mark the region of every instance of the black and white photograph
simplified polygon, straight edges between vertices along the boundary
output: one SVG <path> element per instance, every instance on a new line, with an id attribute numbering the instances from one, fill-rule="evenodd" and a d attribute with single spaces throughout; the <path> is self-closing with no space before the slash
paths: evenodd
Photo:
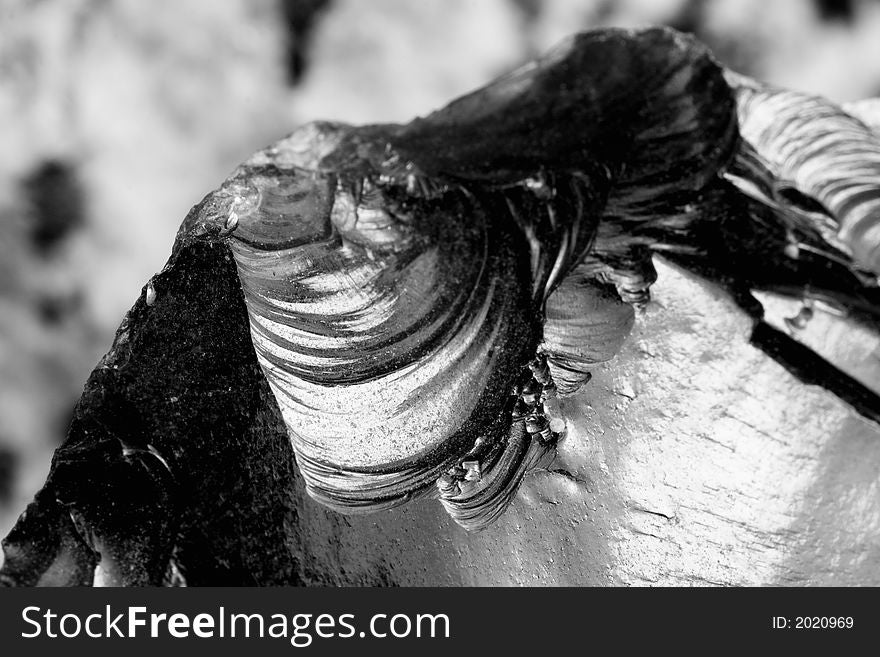
<path id="1" fill-rule="evenodd" d="M 845 0 L 0 0 L 0 585 L 5 587 L 632 588 L 873 588 L 880 585 L 880 1 Z M 808 622 L 845 631 L 853 615 L 830 607 Z M 48 631 L 37 613 L 14 632 Z M 796 624 L 781 611 L 772 628 Z"/>

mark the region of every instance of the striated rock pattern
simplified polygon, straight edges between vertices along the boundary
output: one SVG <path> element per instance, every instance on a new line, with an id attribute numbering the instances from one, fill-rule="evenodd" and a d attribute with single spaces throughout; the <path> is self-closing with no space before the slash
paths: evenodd
<path id="1" fill-rule="evenodd" d="M 0 577 L 13 584 L 299 583 L 339 576 L 307 570 L 298 473 L 309 496 L 338 512 L 374 512 L 433 494 L 465 529 L 485 529 L 501 518 L 530 469 L 579 480 L 570 470 L 553 466 L 557 446 L 569 428 L 563 399 L 588 381 L 594 367 L 618 354 L 657 278 L 652 256 L 659 253 L 728 290 L 753 323 L 752 341 L 801 379 L 826 387 L 867 418 L 880 420 L 879 400 L 871 390 L 767 323 L 753 292 L 763 290 L 833 305 L 865 325 L 878 316 L 876 187 L 866 181 L 880 140 L 870 127 L 829 104 L 787 133 L 798 98 L 725 72 L 701 44 L 672 30 L 606 30 L 575 35 L 551 53 L 426 117 L 405 125 L 311 124 L 249 159 L 184 221 L 167 267 L 148 283 L 86 387 L 67 440 L 56 453 L 48 483 L 4 543 L 6 558 Z M 839 140 L 841 120 L 854 128 Z"/>

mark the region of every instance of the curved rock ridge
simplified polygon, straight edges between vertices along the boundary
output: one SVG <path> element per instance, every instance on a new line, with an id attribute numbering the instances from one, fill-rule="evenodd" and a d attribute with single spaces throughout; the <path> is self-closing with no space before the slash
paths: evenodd
<path id="1" fill-rule="evenodd" d="M 453 517 L 466 528 L 483 528 L 504 511 L 526 471 L 550 455 L 566 424 L 554 401 L 558 381 L 564 393 L 572 392 L 588 379 L 590 366 L 612 357 L 633 325 L 633 305 L 644 304 L 653 277 L 649 254 L 601 233 L 599 223 L 608 208 L 630 223 L 663 221 L 672 196 L 680 203 L 700 194 L 732 157 L 738 140 L 733 98 L 722 71 L 702 45 L 668 29 L 614 30 L 576 35 L 548 55 L 412 124 L 355 127 L 328 123 L 310 124 L 250 159 L 215 195 L 241 278 L 256 352 L 285 420 L 309 493 L 321 502 L 347 512 L 382 509 L 424 494 L 439 494 Z"/>
<path id="2" fill-rule="evenodd" d="M 146 285 L 88 382 L 43 488 L 4 541 L 0 585 L 73 584 L 218 584 L 363 583 L 351 572 L 320 573 L 311 567 L 311 546 L 328 543 L 323 523 L 358 532 L 325 511 L 301 505 L 302 489 L 325 505 L 344 512 L 369 512 L 431 494 L 464 529 L 484 529 L 503 514 L 530 470 L 547 470 L 580 516 L 594 482 L 621 483 L 634 471 L 606 472 L 594 481 L 582 481 L 564 452 L 620 453 L 637 432 L 652 448 L 629 455 L 638 469 L 662 442 L 669 465 L 682 463 L 675 435 L 656 437 L 675 423 L 649 400 L 665 400 L 688 425 L 694 458 L 706 456 L 699 408 L 715 407 L 713 430 L 726 425 L 728 399 L 762 405 L 755 392 L 775 383 L 779 368 L 754 376 L 755 355 L 720 378 L 705 360 L 734 365 L 716 321 L 712 340 L 701 335 L 714 308 L 745 311 L 751 342 L 802 382 L 830 390 L 857 412 L 880 426 L 880 396 L 843 368 L 868 352 L 855 342 L 878 327 L 877 99 L 839 107 L 822 99 L 768 87 L 720 68 L 703 45 L 670 29 L 604 30 L 576 35 L 549 54 L 408 125 L 351 126 L 317 121 L 254 155 L 184 219 L 168 263 Z M 712 299 L 701 282 L 698 300 L 669 308 L 659 327 L 674 355 L 641 351 L 648 324 L 626 358 L 657 358 L 664 368 L 645 363 L 643 383 L 665 371 L 657 396 L 643 385 L 635 416 L 620 419 L 618 403 L 567 418 L 563 399 L 589 381 L 593 367 L 614 357 L 636 321 L 647 320 L 656 254 L 731 295 L 731 300 Z M 806 442 L 817 463 L 836 462 L 820 480 L 807 479 L 808 496 L 826 498 L 841 476 L 860 478 L 855 498 L 873 491 L 870 459 L 859 474 L 850 467 L 863 444 L 848 428 L 829 429 L 828 419 L 809 403 L 790 415 L 817 419 Z M 797 488 L 782 492 L 809 526 L 793 532 L 786 513 L 782 546 L 805 543 L 813 560 L 844 552 L 860 563 L 845 577 L 857 581 L 875 528 L 869 522 L 817 553 L 810 535 L 816 516 Z M 849 319 L 839 368 L 797 335 L 824 308 Z M 803 441 L 788 443 L 744 422 L 754 444 L 729 462 L 735 469 L 781 444 L 794 473 L 804 462 Z M 680 379 L 668 373 L 698 363 L 707 365 L 698 404 L 672 390 Z M 801 306 L 779 331 L 754 293 L 767 290 Z M 781 495 L 775 482 L 753 478 L 752 466 L 729 490 Z M 703 480 L 680 467 L 672 496 Z M 705 525 L 691 516 L 695 537 L 717 536 L 728 525 Z M 591 521 L 607 525 L 620 517 L 603 505 Z M 695 513 L 714 508 L 715 496 L 707 492 Z M 848 498 L 825 512 L 843 518 Z M 571 449 L 555 450 L 571 426 Z M 594 437 L 583 424 L 603 415 Z M 774 398 L 797 406 L 800 392 Z"/>
<path id="3" fill-rule="evenodd" d="M 880 136 L 877 131 L 877 101 L 865 101 L 841 107 L 826 99 L 808 94 L 764 85 L 735 74 L 728 75 L 736 90 L 741 130 L 760 162 L 770 171 L 776 191 L 792 188 L 818 202 L 831 225 L 825 238 L 852 259 L 855 266 L 876 278 L 880 272 Z"/>

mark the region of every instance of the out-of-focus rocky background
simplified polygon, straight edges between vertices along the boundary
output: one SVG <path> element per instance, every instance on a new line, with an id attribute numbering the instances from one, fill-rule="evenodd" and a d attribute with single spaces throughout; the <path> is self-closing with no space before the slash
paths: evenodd
<path id="1" fill-rule="evenodd" d="M 218 183 L 248 154 L 309 120 L 321 118 L 357 122 L 409 120 L 510 69 L 574 31 L 599 26 L 663 23 L 694 33 L 712 46 L 722 63 L 756 77 L 844 101 L 880 95 L 880 2 L 865 0 L 391 0 L 0 0 L 0 537 L 5 534 L 47 474 L 51 450 L 61 441 L 86 377 L 110 343 L 117 325 L 149 277 L 164 265 L 178 225 L 190 207 Z"/>

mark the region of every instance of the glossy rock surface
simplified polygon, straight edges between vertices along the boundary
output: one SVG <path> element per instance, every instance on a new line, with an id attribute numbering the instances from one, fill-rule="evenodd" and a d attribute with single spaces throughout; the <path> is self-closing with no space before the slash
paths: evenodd
<path id="1" fill-rule="evenodd" d="M 87 385 L 46 485 L 6 541 L 2 582 L 16 584 L 293 583 L 456 584 L 682 584 L 876 583 L 878 431 L 835 395 L 801 383 L 748 342 L 760 318 L 745 292 L 767 288 L 817 305 L 813 322 L 768 317 L 870 388 L 878 387 L 875 333 L 821 313 L 822 295 L 876 314 L 877 294 L 868 277 L 851 269 L 846 249 L 801 257 L 825 243 L 820 227 L 834 218 L 811 206 L 781 207 L 771 180 L 768 199 L 744 197 L 727 178 L 763 171 L 737 137 L 732 94 L 703 47 L 670 31 L 610 32 L 577 37 L 545 58 L 409 126 L 368 126 L 361 130 L 315 123 L 254 157 L 186 217 L 167 267 L 149 281 Z M 644 106 L 621 92 L 628 78 L 601 80 L 621 114 L 582 101 L 596 90 L 586 85 L 556 106 L 581 132 L 524 130 L 549 89 L 591 68 L 595 52 L 619 54 L 640 80 L 659 78 Z M 569 392 L 593 377 L 576 395 L 560 400 L 548 374 L 572 366 Z M 512 139 L 501 141 L 491 112 L 513 112 Z M 710 278 L 711 284 L 658 260 L 656 273 L 649 248 Z M 327 508 L 381 512 L 369 517 L 340 516 Z M 443 504 L 414 499 L 432 492 Z"/>
<path id="2" fill-rule="evenodd" d="M 237 263 L 259 361 L 278 402 L 311 495 L 335 509 L 363 512 L 388 507 L 431 492 L 435 483 L 445 504 L 461 504 L 457 519 L 470 528 L 484 527 L 502 511 L 530 463 L 533 467 L 564 432 L 565 418 L 552 407 L 558 388 L 571 393 L 589 377 L 589 366 L 612 358 L 629 331 L 633 311 L 622 301 L 645 301 L 651 280 L 647 256 L 606 236 L 594 238 L 607 201 L 620 222 L 664 224 L 670 196 L 682 204 L 712 182 L 737 145 L 733 97 L 718 66 L 700 43 L 668 29 L 594 31 L 572 36 L 548 54 L 425 117 L 404 125 L 349 126 L 329 123 L 308 124 L 245 163 L 209 202 L 208 217 L 222 223 Z M 570 280 L 596 241 L 594 264 Z M 612 72 L 601 67 L 606 58 L 617 62 Z M 592 278 L 606 273 L 615 285 Z"/>
<path id="3" fill-rule="evenodd" d="M 231 241 L 251 319 L 251 330 L 258 357 L 283 414 L 302 470 L 316 496 L 335 506 L 354 508 L 375 499 L 374 507 L 390 504 L 432 487 L 444 468 L 470 448 L 474 438 L 509 406 L 509 383 L 535 346 L 530 327 L 527 268 L 512 246 L 514 236 L 497 227 L 493 230 L 485 208 L 464 194 L 445 196 L 442 203 L 403 199 L 396 205 L 379 189 L 366 201 L 336 187 L 336 177 L 301 169 L 274 169 L 265 177 L 248 170 L 246 179 L 257 199 L 251 208 L 245 200 L 238 202 Z M 228 194 L 236 194 L 237 180 L 227 184 Z M 358 486 L 371 489 L 358 497 Z"/>
<path id="4" fill-rule="evenodd" d="M 654 302 L 637 321 L 634 333 L 614 362 L 595 371 L 591 384 L 564 406 L 573 418 L 557 459 L 547 470 L 529 474 L 508 512 L 486 531 L 470 535 L 454 525 L 432 502 L 421 502 L 373 516 L 333 521 L 311 501 L 303 500 L 301 514 L 310 566 L 320 572 L 344 563 L 352 580 L 382 571 L 389 581 L 411 584 L 536 585 L 880 585 L 880 501 L 876 474 L 880 468 L 880 431 L 825 391 L 801 384 L 747 342 L 751 323 L 729 302 L 719 298 L 713 289 L 669 267 L 661 267 Z M 838 356 L 862 347 L 832 327 L 827 345 Z M 873 386 L 880 386 L 880 372 L 873 370 Z"/>

